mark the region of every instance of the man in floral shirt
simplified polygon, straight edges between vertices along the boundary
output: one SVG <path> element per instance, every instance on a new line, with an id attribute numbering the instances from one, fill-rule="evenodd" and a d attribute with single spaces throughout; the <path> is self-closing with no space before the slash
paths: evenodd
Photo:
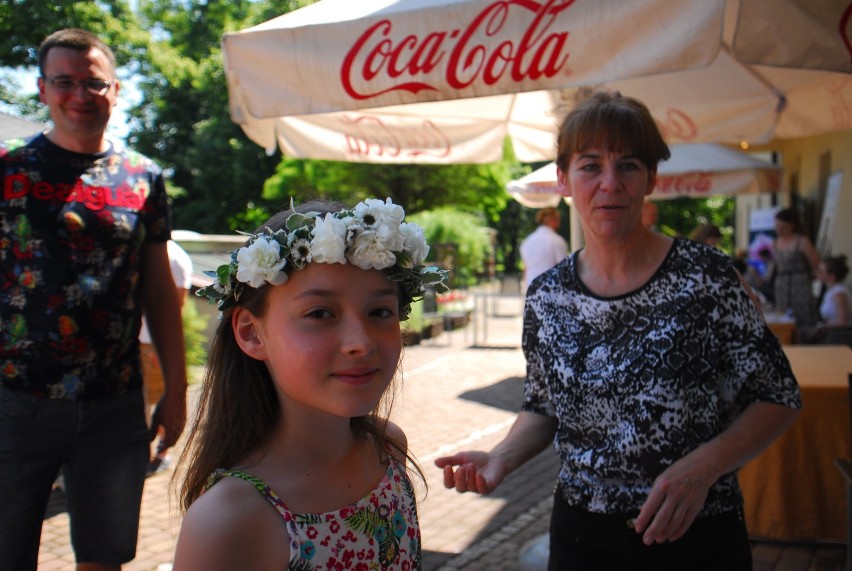
<path id="1" fill-rule="evenodd" d="M 145 156 L 120 148 L 104 136 L 120 88 L 111 49 L 87 31 L 67 29 L 51 34 L 39 47 L 39 96 L 51 111 L 53 127 L 29 139 L 0 143 L 0 280 L 0 540 L 0 559 L 5 569 L 36 569 L 41 526 L 51 487 L 61 468 L 64 476 L 73 545 L 79 569 L 117 569 L 135 556 L 139 512 L 151 437 L 159 431 L 166 445 L 173 445 L 183 429 L 186 413 L 184 348 L 178 301 L 165 246 L 170 234 L 163 172 Z M 167 392 L 157 407 L 150 432 L 145 420 L 137 339 L 143 307 L 164 371 Z"/>

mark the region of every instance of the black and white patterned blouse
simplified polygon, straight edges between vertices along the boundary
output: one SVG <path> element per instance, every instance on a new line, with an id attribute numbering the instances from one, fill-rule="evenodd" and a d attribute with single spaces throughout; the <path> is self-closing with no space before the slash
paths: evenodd
<path id="1" fill-rule="evenodd" d="M 577 277 L 577 252 L 538 278 L 527 293 L 522 344 L 528 364 L 523 410 L 559 418 L 555 446 L 563 462 L 559 479 L 567 503 L 590 512 L 636 514 L 650 492 L 654 480 L 667 466 L 725 430 L 750 402 L 763 401 L 800 409 L 800 392 L 782 348 L 742 286 L 728 256 L 716 248 L 677 238 L 663 263 L 648 282 L 636 290 L 617 297 L 603 298 L 592 294 Z M 729 511 L 742 504 L 742 496 L 734 473 L 724 476 L 713 485 L 699 517 Z"/>

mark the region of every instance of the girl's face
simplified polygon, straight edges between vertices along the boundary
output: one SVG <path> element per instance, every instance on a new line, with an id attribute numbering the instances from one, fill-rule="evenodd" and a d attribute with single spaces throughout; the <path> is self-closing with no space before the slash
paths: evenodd
<path id="1" fill-rule="evenodd" d="M 255 317 L 243 308 L 235 308 L 232 322 L 238 342 L 247 354 L 265 362 L 277 387 L 286 416 L 293 407 L 349 418 L 367 414 L 374 408 L 395 374 L 401 351 L 401 343 L 397 285 L 378 270 L 364 270 L 351 264 L 309 264 L 306 268 L 292 273 L 285 284 L 272 287 L 267 296 L 267 309 L 264 317 Z"/>
<path id="2" fill-rule="evenodd" d="M 643 162 L 629 152 L 621 153 L 605 148 L 593 148 L 571 155 L 567 172 L 559 171 L 560 180 L 568 191 L 583 223 L 584 230 L 600 236 L 625 236 L 641 224 L 642 211 L 645 196 L 651 193 L 655 185 L 656 172 L 649 170 Z"/>

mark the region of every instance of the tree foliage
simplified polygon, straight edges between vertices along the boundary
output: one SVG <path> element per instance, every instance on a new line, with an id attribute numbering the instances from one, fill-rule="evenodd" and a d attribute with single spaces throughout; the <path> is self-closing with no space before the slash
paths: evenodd
<path id="1" fill-rule="evenodd" d="M 84 2 L 77 0 L 3 0 L 0 4 L 0 67 L 28 67 L 37 65 L 37 49 L 42 40 L 51 33 L 61 28 L 76 27 L 91 30 L 104 39 L 114 50 L 119 66 L 136 61 L 143 56 L 146 34 L 137 27 L 135 16 L 127 0 L 99 0 L 92 2 Z"/>
<path id="2" fill-rule="evenodd" d="M 714 196 L 703 199 L 689 198 L 688 197 L 658 201 L 660 230 L 671 236 L 688 236 L 699 224 L 713 224 L 719 227 L 723 237 L 720 243 L 720 248 L 733 255 L 734 251 L 734 231 L 736 223 L 735 216 L 736 203 L 734 197 L 722 196 Z"/>

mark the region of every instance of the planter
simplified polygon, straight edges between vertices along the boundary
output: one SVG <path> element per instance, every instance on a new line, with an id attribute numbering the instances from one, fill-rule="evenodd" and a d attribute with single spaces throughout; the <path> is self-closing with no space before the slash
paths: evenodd
<path id="1" fill-rule="evenodd" d="M 402 343 L 404 347 L 412 346 L 420 344 L 421 340 L 421 331 L 405 330 L 401 331 Z"/>
<path id="2" fill-rule="evenodd" d="M 471 321 L 471 312 L 466 311 L 464 312 L 452 312 L 444 314 L 444 326 L 446 330 L 450 331 L 463 328 Z"/>
<path id="3" fill-rule="evenodd" d="M 441 334 L 444 330 L 444 320 L 437 320 L 435 321 L 431 321 L 426 324 L 421 331 L 421 337 L 423 340 L 427 339 L 431 339 L 436 337 Z"/>

